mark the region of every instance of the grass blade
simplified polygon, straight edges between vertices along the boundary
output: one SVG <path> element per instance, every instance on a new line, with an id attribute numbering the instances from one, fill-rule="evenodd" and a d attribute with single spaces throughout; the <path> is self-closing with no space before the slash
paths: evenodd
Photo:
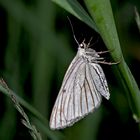
<path id="1" fill-rule="evenodd" d="M 13 98 L 14 96 L 13 100 L 13 102 L 16 97 L 15 103 L 16 102 L 18 102 L 19 105 L 19 103 L 28 110 L 37 118 L 39 122 L 42 127 L 41 127 L 43 130 L 47 135 L 50 139 L 54 140 L 58 140 L 63 137 L 61 133 L 57 132 L 57 133 L 54 132 L 54 133 L 49 130 L 48 125 L 48 121 L 34 108 L 28 103 L 20 97 L 14 93 L 11 89 L 8 88 L 8 85 L 7 87 L 3 84 L 3 80 L 0 79 L 0 91 L 9 97 L 11 97 L 11 95 L 12 95 Z M 22 110 L 19 106 L 15 106 L 18 108 L 18 111 Z M 21 111 L 20 113 L 22 114 L 23 112 Z M 10 90 L 10 93 L 13 93 L 11 94 L 9 94 L 9 93 Z M 53 134 L 55 133 L 55 135 Z"/>
<path id="2" fill-rule="evenodd" d="M 63 8 L 67 11 L 69 12 L 80 20 L 84 22 L 89 26 L 95 30 L 97 33 L 98 31 L 98 30 L 95 23 L 94 22 L 88 14 L 80 4 L 75 0 L 52 0 L 53 2 L 57 4 Z"/>
<path id="3" fill-rule="evenodd" d="M 123 83 L 125 83 L 125 90 L 126 88 L 128 93 L 127 95 L 130 106 L 130 107 L 132 110 L 134 118 L 137 122 L 140 120 L 140 92 L 135 80 L 134 80 L 133 76 L 130 71 L 126 63 L 123 58 L 123 56 L 121 50 L 120 44 L 114 20 L 110 2 L 109 0 L 84 0 L 88 9 L 96 24 L 99 30 L 100 34 L 106 45 L 109 50 L 113 50 L 111 53 L 112 58 L 117 62 L 121 60 L 121 61 L 118 65 L 118 69 L 122 78 L 118 80 L 123 80 Z"/>

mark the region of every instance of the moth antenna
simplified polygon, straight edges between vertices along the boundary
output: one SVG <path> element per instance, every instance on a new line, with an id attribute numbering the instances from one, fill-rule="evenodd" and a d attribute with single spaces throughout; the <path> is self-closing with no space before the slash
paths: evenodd
<path id="1" fill-rule="evenodd" d="M 69 17 L 67 16 L 68 19 L 71 27 L 74 39 L 78 45 L 79 46 L 80 45 L 76 38 L 74 31 L 73 26 Z"/>
<path id="2" fill-rule="evenodd" d="M 89 43 L 88 43 L 90 47 L 98 43 L 99 39 L 99 35 L 95 42 L 90 45 Z M 91 42 L 91 41 L 90 40 L 90 42 Z"/>
<path id="3" fill-rule="evenodd" d="M 91 42 L 93 38 L 94 37 L 91 37 L 87 45 L 87 47 L 89 47 Z"/>

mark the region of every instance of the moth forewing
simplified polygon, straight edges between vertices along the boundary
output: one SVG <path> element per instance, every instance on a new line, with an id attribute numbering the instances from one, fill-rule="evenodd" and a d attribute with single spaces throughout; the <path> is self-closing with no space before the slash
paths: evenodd
<path id="1" fill-rule="evenodd" d="M 61 88 L 52 111 L 50 122 L 50 128 L 53 129 L 61 129 L 72 125 L 77 121 L 84 117 L 91 112 L 92 112 L 97 108 L 98 108 L 101 102 L 101 95 L 103 96 L 107 99 L 109 99 L 110 94 L 109 93 L 107 82 L 104 74 L 102 69 L 99 64 L 96 63 L 96 60 L 101 60 L 99 56 L 93 49 L 89 48 L 88 49 L 86 45 L 83 41 L 79 46 L 77 54 L 71 63 L 64 77 Z"/>
<path id="2" fill-rule="evenodd" d="M 75 113 L 73 109 L 71 104 L 73 104 L 74 98 L 72 91 L 74 88 L 74 79 L 78 70 L 79 66 L 83 63 L 82 58 L 77 54 L 71 63 L 64 77 L 61 88 L 60 89 L 59 93 L 54 106 L 53 109 L 51 116 L 50 123 L 50 128 L 55 129 L 60 129 L 64 128 L 68 125 L 72 125 L 74 117 L 73 117 Z M 67 107 L 68 105 L 69 107 L 69 108 Z M 72 100 L 73 97 L 73 102 Z"/>

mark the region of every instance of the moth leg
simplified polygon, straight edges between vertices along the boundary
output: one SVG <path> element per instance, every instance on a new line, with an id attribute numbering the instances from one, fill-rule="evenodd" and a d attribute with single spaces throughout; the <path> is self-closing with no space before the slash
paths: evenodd
<path id="1" fill-rule="evenodd" d="M 111 65 L 115 65 L 120 63 L 120 61 L 116 62 L 112 62 L 100 61 L 95 61 L 95 63 L 102 64 Z"/>
<path id="2" fill-rule="evenodd" d="M 98 54 L 102 54 L 107 53 L 113 51 L 111 50 L 106 50 L 108 51 L 102 51 L 96 53 Z"/>
<path id="3" fill-rule="evenodd" d="M 67 123 L 68 121 L 63 111 L 64 118 Z"/>
<path id="4" fill-rule="evenodd" d="M 105 53 L 112 52 L 116 49 L 114 47 L 113 49 L 104 51 L 97 52 L 97 54 L 104 54 Z"/>
<path id="5" fill-rule="evenodd" d="M 103 57 L 100 57 L 96 58 L 96 60 L 104 60 L 104 58 Z"/>

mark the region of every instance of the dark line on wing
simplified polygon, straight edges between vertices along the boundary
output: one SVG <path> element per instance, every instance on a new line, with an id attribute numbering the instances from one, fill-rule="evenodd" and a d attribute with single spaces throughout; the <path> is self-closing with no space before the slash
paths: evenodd
<path id="1" fill-rule="evenodd" d="M 66 95 L 65 95 L 64 103 L 63 103 L 63 107 L 62 107 L 64 109 L 65 108 L 65 103 L 68 97 L 69 97 L 69 99 L 68 99 L 68 105 L 67 105 L 67 108 L 68 108 L 69 102 L 71 96 L 71 93 L 69 93 L 70 92 L 69 89 L 71 87 L 72 84 L 70 84 L 69 88 L 66 90 L 67 93 L 65 93 Z M 68 118 L 68 109 L 67 109 L 67 113 L 66 113 Z M 69 96 L 66 94 L 69 93 Z M 63 93 L 64 94 L 64 93 Z M 66 120 L 67 121 L 67 120 Z"/>
<path id="2" fill-rule="evenodd" d="M 97 74 L 101 82 L 101 84 L 104 90 L 106 91 L 106 90 L 103 83 L 102 82 L 102 77 L 101 79 L 100 75 L 96 69 L 97 68 L 95 68 L 92 66 L 95 71 Z M 100 71 L 99 68 L 97 69 Z M 100 72 L 100 73 L 101 73 L 102 72 Z"/>
<path id="3" fill-rule="evenodd" d="M 55 115 L 54 118 L 55 118 L 55 128 L 56 128 L 56 115 L 57 115 L 58 106 L 60 105 L 58 104 L 58 106 L 56 107 L 56 111 L 54 115 Z M 59 103 L 59 100 L 58 100 L 58 103 Z M 55 104 L 55 105 L 57 105 Z M 60 98 L 59 98 L 60 99 Z"/>
<path id="4" fill-rule="evenodd" d="M 94 101 L 94 99 L 93 94 L 95 93 L 93 93 L 91 88 L 90 87 L 89 80 L 88 82 L 87 76 L 87 72 L 85 70 L 85 79 L 87 82 L 90 92 L 92 98 L 93 104 L 93 106 L 95 106 Z M 89 76 L 89 78 L 90 78 L 90 77 Z"/>
<path id="5" fill-rule="evenodd" d="M 63 93 L 61 98 L 60 109 L 60 123 L 62 127 L 62 117 L 63 107 L 62 109 L 63 97 L 64 93 Z"/>
<path id="6" fill-rule="evenodd" d="M 75 119 L 75 97 L 74 94 L 75 96 L 74 86 L 73 84 L 73 107 L 74 117 Z M 74 82 L 75 84 L 75 80 L 74 78 Z"/>
<path id="7" fill-rule="evenodd" d="M 63 86 L 64 88 L 66 84 L 74 69 L 75 69 L 75 65 L 80 61 L 81 61 L 81 57 L 80 57 L 74 62 L 76 63 L 72 64 L 71 69 L 69 69 L 68 73 L 66 73 L 64 77 L 65 81 L 64 85 Z M 65 80 L 65 76 L 67 76 L 66 78 Z M 78 66 L 78 68 L 79 68 L 79 67 Z"/>
<path id="8" fill-rule="evenodd" d="M 81 112 L 81 116 L 83 114 L 82 101 L 82 87 L 80 86 L 81 91 L 80 98 L 80 104 Z"/>
<path id="9" fill-rule="evenodd" d="M 92 99 L 93 103 L 93 106 L 95 106 L 94 103 L 94 99 L 91 88 L 90 89 L 90 85 L 87 79 L 88 78 L 85 79 L 88 85 Z"/>
<path id="10" fill-rule="evenodd" d="M 78 67 L 76 73 L 75 71 L 75 76 L 73 77 L 74 81 L 73 83 L 75 83 L 76 76 L 79 68 L 84 62 L 82 62 Z M 65 87 L 67 83 L 68 79 L 67 82 L 65 79 L 65 85 L 62 86 Z M 70 88 L 70 85 L 69 87 L 66 92 L 68 92 Z M 71 75 L 70 73 L 69 78 Z M 70 84 L 72 84 L 71 82 Z M 74 86 L 73 87 L 74 89 Z"/>
<path id="11" fill-rule="evenodd" d="M 87 107 L 87 112 L 89 112 L 88 101 L 87 97 L 87 93 L 86 88 L 84 88 L 85 92 L 86 103 Z M 83 87 L 87 86 L 85 84 L 85 80 L 84 82 L 84 86 Z"/>
<path id="12" fill-rule="evenodd" d="M 74 97 L 75 93 L 75 85 L 74 87 L 75 84 L 76 76 L 78 72 L 79 67 L 81 67 L 81 66 L 84 62 L 85 61 L 81 62 L 81 63 L 78 67 L 76 72 L 75 73 L 75 77 L 74 75 L 73 80 L 74 78 L 73 83 L 70 84 L 73 84 L 73 91 L 72 89 L 73 97 L 73 107 L 74 119 L 75 117 L 75 95 Z M 71 87 L 70 85 L 68 89 L 68 92 Z M 65 81 L 65 83 L 66 83 L 66 82 Z"/>
<path id="13" fill-rule="evenodd" d="M 96 88 L 94 88 L 95 90 L 95 94 L 98 100 L 99 100 L 100 96 L 99 98 L 97 91 L 98 92 L 101 94 L 98 90 L 95 82 L 93 79 L 95 78 L 93 76 L 92 78 L 91 70 L 89 66 L 88 64 L 89 75 L 90 73 L 89 79 L 91 75 L 92 79 L 90 80 L 92 81 L 94 86 L 92 86 Z M 94 68 L 94 67 L 93 66 L 93 68 Z M 95 72 L 96 72 L 96 71 L 95 70 Z"/>
<path id="14" fill-rule="evenodd" d="M 64 88 L 65 88 L 67 84 L 67 82 L 70 77 L 72 73 L 75 68 L 74 66 L 72 67 L 71 67 L 70 71 L 72 71 L 67 74 L 69 74 L 66 80 L 65 81 L 64 85 L 61 86 Z M 79 65 L 76 72 L 75 71 L 74 78 L 74 82 L 73 83 L 75 82 L 75 78 L 79 68 L 83 63 L 82 61 L 80 65 L 79 63 Z M 66 92 L 70 92 L 69 90 L 71 87 L 70 85 L 68 89 L 66 89 Z M 78 62 L 82 60 L 79 59 L 79 61 L 77 59 L 76 63 L 78 63 Z M 64 94 L 62 90 L 61 89 L 62 94 Z M 71 85 L 72 83 L 68 83 Z M 66 101 L 66 97 L 67 97 L 66 95 L 65 99 Z M 63 107 L 64 109 L 64 105 L 65 105 L 64 103 Z M 74 65 L 74 64 L 73 63 L 73 65 Z M 64 79 L 65 79 L 65 78 L 64 77 Z M 64 82 L 64 81 L 63 80 L 63 82 Z M 74 85 L 75 84 L 73 84 L 73 85 Z M 73 87 L 74 89 L 74 86 Z M 71 94 L 72 93 L 70 93 L 70 94 Z"/>
<path id="15" fill-rule="evenodd" d="M 65 87 L 66 88 L 66 92 L 72 92 L 68 90 L 71 88 L 71 84 L 73 87 L 73 95 L 74 98 L 74 95 L 75 94 L 74 91 L 74 85 L 77 73 L 79 68 L 84 62 L 82 61 L 79 65 L 75 73 L 73 79 L 75 80 L 72 81 L 71 79 L 71 83 L 70 82 L 68 86 L 67 84 L 68 78 L 70 78 L 71 75 L 75 67 L 74 66 L 72 70 L 67 79 L 67 82 L 66 80 L 63 86 L 62 84 L 63 89 Z M 75 105 L 73 105 L 74 116 L 75 118 L 75 107 L 74 109 Z M 64 100 L 65 102 L 68 97 L 67 95 Z M 75 101 L 75 97 L 74 99 L 73 97 L 73 102 Z M 63 104 L 63 109 L 65 105 L 66 104 Z M 67 117 L 68 115 L 68 109 L 67 111 Z M 69 87 L 67 90 L 66 86 Z M 69 93 L 71 97 L 71 95 L 72 93 Z M 68 101 L 68 106 L 69 106 L 69 102 Z M 62 89 L 61 92 L 63 92 Z M 68 107 L 68 108 L 69 108 L 69 107 Z"/>
<path id="16" fill-rule="evenodd" d="M 68 115 L 69 111 L 68 113 L 69 109 L 70 111 L 69 106 L 71 97 L 71 93 L 68 101 L 67 112 L 67 119 L 68 117 L 69 113 Z"/>
<path id="17" fill-rule="evenodd" d="M 66 122 L 65 111 L 64 113 L 65 109 L 65 105 L 67 97 L 67 95 L 64 96 L 66 96 L 64 100 L 63 107 L 62 108 L 65 119 Z"/>
<path id="18" fill-rule="evenodd" d="M 99 72 L 101 73 L 103 73 L 104 77 L 105 78 L 101 77 L 102 80 L 100 81 L 106 81 L 105 75 L 102 69 L 102 72 L 100 70 L 103 68 L 98 68 Z M 108 86 L 104 84 L 106 88 L 107 90 L 108 88 Z"/>
<path id="19" fill-rule="evenodd" d="M 65 93 L 66 94 L 65 97 L 66 95 L 65 100 L 63 97 L 64 101 L 62 108 L 64 117 L 66 122 L 67 122 L 67 116 L 64 115 L 68 113 L 66 112 L 65 111 L 65 107 L 66 101 L 69 96 Z M 67 105 L 67 107 L 68 107 L 68 106 Z M 66 108 L 66 110 L 67 110 L 67 109 Z"/>
<path id="20" fill-rule="evenodd" d="M 87 72 L 85 78 L 86 76 L 86 79 L 90 92 L 92 98 L 93 106 L 95 106 L 94 101 L 94 97 L 93 96 L 94 92 L 93 94 L 91 87 L 90 89 L 90 85 L 87 78 Z M 87 69 L 87 64 L 86 67 Z M 92 80 L 91 79 L 91 81 L 92 81 Z"/>

